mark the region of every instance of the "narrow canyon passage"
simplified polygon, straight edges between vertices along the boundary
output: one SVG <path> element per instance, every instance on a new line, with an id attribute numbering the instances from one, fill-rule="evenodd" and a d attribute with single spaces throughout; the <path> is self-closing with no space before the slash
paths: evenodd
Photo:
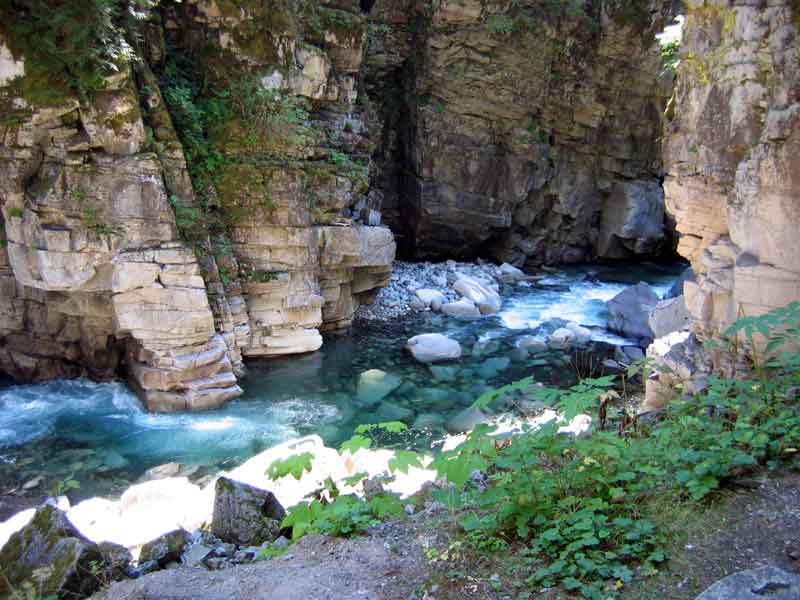
<path id="1" fill-rule="evenodd" d="M 373 597 L 377 600 L 501 600 L 533 598 L 737 600 L 728 590 L 800 595 L 800 544 L 793 507 L 798 496 L 800 346 L 800 158 L 800 3 L 787 0 L 0 0 L 0 600 L 108 598 L 204 600 Z M 742 539 L 724 549 L 725 526 L 743 513 Z M 697 540 L 706 545 L 685 576 L 680 573 Z"/>

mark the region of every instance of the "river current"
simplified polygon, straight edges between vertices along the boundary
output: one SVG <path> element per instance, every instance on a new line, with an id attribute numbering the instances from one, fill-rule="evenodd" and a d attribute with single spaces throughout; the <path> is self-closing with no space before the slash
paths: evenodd
<path id="1" fill-rule="evenodd" d="M 62 380 L 26 385 L 5 384 L 0 391 L 0 485 L 6 491 L 28 485 L 27 494 L 46 494 L 60 481 L 75 479 L 81 486 L 71 496 L 117 495 L 147 469 L 170 461 L 199 466 L 198 475 L 231 468 L 270 446 L 308 433 L 317 433 L 333 446 L 348 438 L 359 423 L 400 420 L 415 428 L 412 444 L 425 446 L 444 436 L 447 422 L 485 391 L 529 375 L 548 385 L 569 385 L 581 371 L 575 356 L 565 351 L 525 357 L 515 351 L 515 341 L 524 334 L 543 338 L 563 320 L 590 327 L 598 360 L 613 345 L 633 344 L 606 330 L 606 302 L 630 285 L 646 280 L 661 295 L 671 287 L 684 264 L 605 268 L 596 266 L 570 268 L 551 274 L 534 286 L 529 284 L 503 286 L 503 308 L 498 314 L 467 321 L 428 312 L 391 323 L 359 323 L 349 333 L 326 336 L 324 347 L 314 354 L 250 362 L 242 384 L 244 395 L 221 409 L 205 413 L 160 415 L 144 412 L 134 394 L 122 382 L 94 383 L 87 380 Z M 457 363 L 432 370 L 415 362 L 403 348 L 408 337 L 427 332 L 443 332 L 462 343 L 465 356 Z M 357 393 L 360 374 L 377 368 L 398 379 L 399 384 L 378 402 Z"/>

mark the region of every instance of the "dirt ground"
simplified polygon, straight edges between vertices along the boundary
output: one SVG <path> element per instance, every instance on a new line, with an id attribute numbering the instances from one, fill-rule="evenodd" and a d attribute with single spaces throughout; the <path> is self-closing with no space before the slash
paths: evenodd
<path id="1" fill-rule="evenodd" d="M 200 568 L 178 568 L 161 571 L 133 581 L 121 582 L 94 596 L 94 600 L 344 600 L 349 599 L 372 600 L 484 600 L 492 597 L 484 594 L 483 585 L 466 578 L 456 586 L 437 586 L 435 573 L 426 556 L 425 547 L 434 542 L 421 522 L 387 523 L 373 529 L 369 536 L 349 539 L 307 536 L 291 547 L 288 553 L 280 557 L 219 571 L 210 571 Z"/>
<path id="2" fill-rule="evenodd" d="M 101 600 L 462 600 L 564 599 L 569 597 L 553 590 L 546 592 L 524 588 L 525 573 L 516 569 L 512 550 L 491 560 L 477 560 L 466 553 L 452 560 L 431 561 L 430 548 L 452 551 L 455 538 L 448 526 L 437 524 L 437 516 L 420 515 L 407 522 L 389 523 L 376 528 L 366 537 L 342 540 L 312 535 L 301 540 L 282 557 L 220 571 L 177 568 L 158 572 L 134 581 L 118 583 L 94 598 Z M 670 562 L 659 574 L 640 578 L 622 594 L 622 600 L 691 600 L 717 580 L 735 572 L 766 564 L 800 572 L 800 474 L 786 473 L 755 478 L 736 488 L 725 492 L 711 505 L 699 511 L 695 504 L 676 505 L 665 502 L 663 514 L 657 516 L 668 533 Z"/>
<path id="3" fill-rule="evenodd" d="M 769 564 L 800 574 L 800 473 L 781 473 L 757 477 L 742 483 L 749 484 L 722 493 L 718 500 L 702 512 L 686 507 L 678 507 L 670 518 L 683 515 L 683 520 L 666 525 L 671 531 L 671 560 L 661 574 L 639 582 L 623 596 L 624 600 L 691 600 L 717 580 L 736 572 Z"/>

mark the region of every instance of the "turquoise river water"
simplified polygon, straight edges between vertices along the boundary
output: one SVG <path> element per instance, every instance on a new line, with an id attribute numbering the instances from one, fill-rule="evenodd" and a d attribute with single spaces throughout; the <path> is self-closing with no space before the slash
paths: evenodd
<path id="1" fill-rule="evenodd" d="M 164 415 L 146 413 L 124 383 L 95 383 L 85 380 L 63 380 L 27 385 L 6 384 L 0 391 L 0 491 L 7 491 L 41 477 L 41 482 L 28 493 L 46 493 L 56 481 L 73 478 L 81 483 L 75 496 L 116 495 L 150 467 L 172 461 L 201 466 L 201 473 L 230 468 L 268 447 L 305 434 L 318 433 L 331 445 L 347 439 L 359 423 L 398 420 L 417 426 L 416 445 L 426 445 L 443 436 L 446 420 L 473 402 L 483 391 L 531 375 L 549 385 L 569 385 L 575 377 L 574 355 L 556 352 L 524 358 L 514 353 L 514 340 L 523 335 L 545 336 L 561 320 L 579 323 L 592 329 L 595 353 L 599 359 L 612 346 L 626 341 L 607 331 L 605 302 L 631 284 L 646 280 L 662 295 L 670 288 L 684 264 L 605 268 L 596 266 L 565 269 L 544 279 L 536 286 L 519 285 L 503 287 L 503 307 L 499 314 L 467 321 L 429 313 L 390 323 L 356 325 L 349 333 L 327 336 L 323 349 L 313 354 L 248 363 L 248 372 L 242 383 L 245 395 L 218 411 L 190 414 Z M 461 341 L 465 353 L 461 361 L 435 378 L 428 368 L 413 361 L 403 346 L 409 337 L 424 332 L 441 332 Z M 362 403 L 355 392 L 360 373 L 376 368 L 401 378 L 403 383 L 376 405 Z"/>

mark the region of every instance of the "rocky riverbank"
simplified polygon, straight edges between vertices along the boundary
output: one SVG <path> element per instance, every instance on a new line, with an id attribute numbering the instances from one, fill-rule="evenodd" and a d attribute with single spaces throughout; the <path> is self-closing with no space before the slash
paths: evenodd
<path id="1" fill-rule="evenodd" d="M 362 305 L 358 310 L 355 318 L 365 321 L 382 321 L 394 319 L 421 311 L 431 310 L 431 298 L 438 298 L 437 307 L 439 311 L 443 305 L 464 301 L 465 296 L 454 288 L 458 280 L 467 277 L 481 282 L 490 289 L 497 292 L 501 283 L 526 279 L 523 272 L 509 265 L 499 267 L 487 261 L 463 262 L 450 260 L 439 263 L 394 261 L 390 282 L 378 292 L 371 303 Z"/>

